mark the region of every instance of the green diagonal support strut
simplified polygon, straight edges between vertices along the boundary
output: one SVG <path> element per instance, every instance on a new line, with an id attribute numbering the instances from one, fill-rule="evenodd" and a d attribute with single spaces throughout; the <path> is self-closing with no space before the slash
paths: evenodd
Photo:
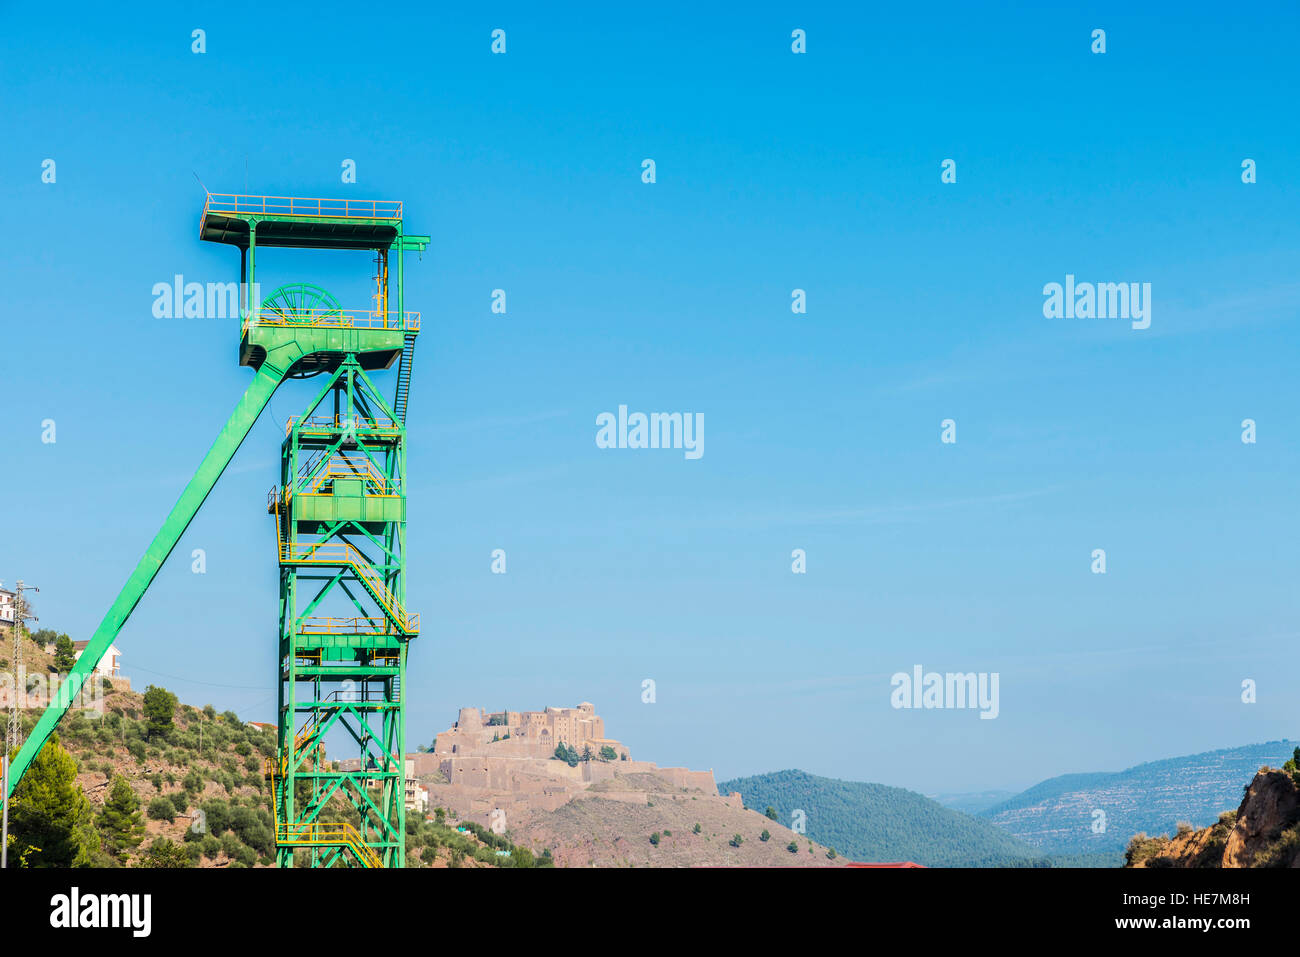
<path id="1" fill-rule="evenodd" d="M 274 393 L 303 351 L 296 343 L 287 343 L 267 357 L 155 537 L 82 653 L 10 765 L 9 794 L 78 695 L 83 684 L 99 663 L 193 519 Z"/>

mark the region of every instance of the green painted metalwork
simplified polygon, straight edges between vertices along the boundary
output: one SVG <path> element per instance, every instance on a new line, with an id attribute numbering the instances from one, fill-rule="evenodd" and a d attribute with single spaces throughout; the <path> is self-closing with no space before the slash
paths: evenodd
<path id="1" fill-rule="evenodd" d="M 274 779 L 277 831 L 286 838 L 278 848 L 278 864 L 293 867 L 296 854 L 307 853 L 313 866 L 366 862 L 349 846 L 287 840 L 295 835 L 340 834 L 333 826 L 340 803 L 356 816 L 359 839 L 388 867 L 405 866 L 405 702 L 402 694 L 409 641 L 418 633 L 418 618 L 405 609 L 405 428 L 370 380 L 357 356 L 347 355 L 300 416 L 291 420 L 282 448 L 281 484 L 270 497 L 270 510 L 275 517 L 281 568 L 279 763 Z M 359 770 L 343 771 L 321 754 L 321 744 L 328 733 L 357 747 Z"/>
<path id="2" fill-rule="evenodd" d="M 286 378 L 323 374 L 327 377 L 301 415 L 289 421 L 282 447 L 281 482 L 267 505 L 275 520 L 280 586 L 278 755 L 267 767 L 275 813 L 278 864 L 293 867 L 296 853 L 308 854 L 311 866 L 405 866 L 405 673 L 409 642 L 418 634 L 419 618 L 406 609 L 406 410 L 418 316 L 404 312 L 404 252 L 427 249 L 430 237 L 404 234 L 399 203 L 211 195 L 200 225 L 200 238 L 235 245 L 241 249 L 241 281 L 254 284 L 258 246 L 376 250 L 384 258 L 397 251 L 397 311 L 390 313 L 386 264 L 380 279 L 380 312 L 350 313 L 319 287 L 296 283 L 273 292 L 265 310 L 254 307 L 241 326 L 240 361 L 257 372 L 244 395 L 12 766 L 8 788 L 14 787 L 129 617 L 275 391 Z M 344 772 L 322 754 L 326 735 L 356 744 L 360 768 Z M 385 402 L 367 374 L 399 363 L 395 402 Z M 341 806 L 354 820 L 336 820 Z"/>
<path id="3" fill-rule="evenodd" d="M 71 670 L 14 759 L 9 778 L 10 793 L 78 695 L 86 679 L 98 664 L 137 605 L 244 439 L 262 410 L 297 358 L 292 343 L 287 343 L 268 356 L 160 529 Z"/>

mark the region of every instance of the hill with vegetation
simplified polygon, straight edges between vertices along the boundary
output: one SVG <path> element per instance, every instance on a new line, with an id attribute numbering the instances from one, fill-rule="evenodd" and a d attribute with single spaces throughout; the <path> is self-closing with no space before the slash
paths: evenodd
<path id="1" fill-rule="evenodd" d="M 740 791 L 747 807 L 759 809 L 783 822 L 792 822 L 796 810 L 803 812 L 807 837 L 832 847 L 853 860 L 868 862 L 911 861 L 928 866 L 994 867 L 1013 866 L 1050 866 L 1053 862 L 1033 848 L 990 823 L 948 808 L 920 794 L 901 788 L 820 777 L 795 769 L 721 782 L 720 792 Z"/>
<path id="2" fill-rule="evenodd" d="M 1173 831 L 1181 821 L 1196 827 L 1212 826 L 1222 812 L 1240 803 L 1242 783 L 1263 765 L 1279 765 L 1289 757 L 1296 743 L 1282 740 L 1147 762 L 1122 771 L 1069 774 L 1052 778 L 977 814 L 1042 852 L 1052 854 L 1123 853 L 1130 837 L 1138 832 L 1159 833 Z"/>
<path id="3" fill-rule="evenodd" d="M 632 773 L 601 782 L 554 810 L 534 812 L 523 817 L 508 834 L 520 842 L 550 849 L 558 866 L 592 867 L 839 867 L 851 859 L 835 849 L 794 831 L 777 821 L 725 799 L 714 792 L 677 786 L 653 773 Z M 627 788 L 636 790 L 638 798 L 630 801 Z"/>
<path id="4" fill-rule="evenodd" d="M 275 732 L 247 723 L 234 713 L 181 704 L 171 692 L 150 685 L 143 693 L 114 689 L 109 682 L 100 711 L 71 709 L 16 787 L 10 807 L 10 862 L 29 867 L 265 867 L 274 863 L 274 821 L 269 785 L 264 776 L 265 759 L 276 754 Z M 457 824 L 439 808 L 429 821 L 407 815 L 407 866 L 549 866 L 550 858 L 519 847 L 475 823 Z M 54 674 L 57 661 L 42 646 L 58 637 L 40 631 L 29 638 L 23 653 L 27 674 Z M 356 811 L 339 797 L 328 812 L 334 819 L 360 823 Z M 40 712 L 34 709 L 23 714 L 23 736 L 29 734 Z M 8 669 L 8 661 L 0 658 L 0 670 Z"/>
<path id="5" fill-rule="evenodd" d="M 1135 868 L 1295 868 L 1300 864 L 1300 752 L 1298 747 L 1281 769 L 1262 767 L 1245 787 L 1238 809 L 1223 812 L 1212 825 L 1198 830 L 1186 821 L 1178 823 L 1174 834 L 1153 837 L 1141 832 L 1132 838 L 1126 852 L 1126 865 Z"/>

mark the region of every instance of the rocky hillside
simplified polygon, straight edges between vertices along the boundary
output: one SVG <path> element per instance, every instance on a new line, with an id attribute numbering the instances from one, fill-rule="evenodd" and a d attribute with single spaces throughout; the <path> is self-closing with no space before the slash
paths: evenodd
<path id="1" fill-rule="evenodd" d="M 507 833 L 514 841 L 531 847 L 537 853 L 548 850 L 558 866 L 612 866 L 655 867 L 730 866 L 787 867 L 838 866 L 847 862 L 843 855 L 727 798 L 694 789 L 675 787 L 670 782 L 649 780 L 653 775 L 640 774 L 600 784 L 555 810 L 534 812 Z M 645 800 L 629 801 L 606 797 L 631 786 L 646 792 Z"/>
<path id="2" fill-rule="evenodd" d="M 274 753 L 274 737 L 246 724 L 234 714 L 176 704 L 168 730 L 151 729 L 144 715 L 144 694 L 110 688 L 102 702 L 103 712 L 71 709 L 57 729 L 58 744 L 76 760 L 76 782 L 89 800 L 93 820 L 100 821 L 115 780 L 124 781 L 129 788 L 143 828 L 140 841 L 115 856 L 101 856 L 98 847 L 92 852 L 99 867 L 131 863 L 159 838 L 187 847 L 190 865 L 203 867 L 252 866 L 269 863 L 272 846 L 270 807 L 262 772 L 264 757 Z M 28 673 L 52 666 L 40 652 L 24 651 Z M 24 714 L 24 735 L 30 731 L 40 712 L 35 708 Z"/>
<path id="3" fill-rule="evenodd" d="M 1149 837 L 1141 832 L 1133 838 L 1126 853 L 1127 866 L 1138 868 L 1176 867 L 1181 868 L 1300 868 L 1300 775 L 1293 760 L 1282 770 L 1262 768 L 1250 783 L 1237 810 L 1222 813 L 1215 824 L 1198 830 L 1186 823 L 1180 824 L 1173 836 Z"/>
<path id="4" fill-rule="evenodd" d="M 269 788 L 264 778 L 264 758 L 275 754 L 275 733 L 247 723 L 233 712 L 218 713 L 210 704 L 202 709 L 172 701 L 169 721 L 148 721 L 143 693 L 108 688 L 100 711 L 72 709 L 59 724 L 56 743 L 43 749 L 42 755 L 58 747 L 75 761 L 74 791 L 88 798 L 90 819 L 76 836 L 83 862 L 96 866 L 182 866 L 212 868 L 270 866 L 274 861 L 274 828 Z M 550 863 L 471 823 L 443 817 L 424 822 L 410 815 L 407 834 L 408 867 L 546 866 Z M 24 648 L 24 665 L 28 675 L 51 673 L 53 658 L 33 642 Z M 112 840 L 114 814 L 118 824 L 130 818 L 136 829 L 127 843 Z M 24 716 L 24 736 L 33 728 L 40 711 L 32 708 Z M 161 844 L 171 849 L 160 865 L 150 851 Z M 336 809 L 343 820 L 356 813 L 339 801 Z M 68 862 L 46 862 L 33 855 L 32 865 L 68 866 Z M 41 842 L 29 840 L 13 848 L 15 856 L 24 845 L 39 846 Z M 112 810 L 114 787 L 124 783 L 129 795 L 119 786 Z"/>
<path id="5" fill-rule="evenodd" d="M 1117 772 L 1070 774 L 1048 779 L 1020 794 L 983 811 L 978 815 L 1048 854 L 1113 854 L 1118 865 L 1127 841 L 1135 832 L 1172 833 L 1180 820 L 1201 828 L 1213 825 L 1220 813 L 1240 801 L 1242 782 L 1263 765 L 1277 766 L 1291 756 L 1296 742 L 1282 740 L 1218 750 L 1145 763 Z"/>

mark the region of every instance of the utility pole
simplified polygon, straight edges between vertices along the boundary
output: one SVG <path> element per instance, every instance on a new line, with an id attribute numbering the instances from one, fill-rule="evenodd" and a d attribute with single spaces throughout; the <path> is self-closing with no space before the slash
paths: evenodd
<path id="1" fill-rule="evenodd" d="M 8 815 L 9 806 L 8 791 L 9 758 L 7 749 L 0 759 L 0 802 L 2 802 L 2 825 L 0 825 L 0 869 L 7 869 Z"/>
<path id="2" fill-rule="evenodd" d="M 20 695 L 25 697 L 26 691 L 23 663 L 23 651 L 22 632 L 25 619 L 30 618 L 37 620 L 35 616 L 28 613 L 26 603 L 23 595 L 24 591 L 40 591 L 36 586 L 26 586 L 20 578 L 16 583 L 15 590 L 13 641 L 14 692 L 11 698 L 9 719 L 6 742 L 6 754 L 17 750 L 21 742 L 21 710 L 19 704 Z"/>
<path id="3" fill-rule="evenodd" d="M 11 660 L 13 671 L 13 686 L 9 702 L 9 714 L 7 719 L 5 752 L 6 756 L 16 748 L 19 724 L 18 697 L 24 689 L 19 689 L 22 682 L 21 671 L 21 641 L 20 636 L 21 620 L 21 582 L 14 606 L 14 621 L 12 627 L 12 639 L 13 649 Z"/>
<path id="4" fill-rule="evenodd" d="M 0 754 L 0 820 L 0 869 L 7 869 L 8 819 L 8 764 L 10 749 L 9 733 L 6 733 L 6 740 L 3 750 Z M 10 705 L 12 710 L 17 697 L 17 680 L 15 677 L 10 692 L 11 700 Z M 14 625 L 16 636 L 17 620 Z"/>

